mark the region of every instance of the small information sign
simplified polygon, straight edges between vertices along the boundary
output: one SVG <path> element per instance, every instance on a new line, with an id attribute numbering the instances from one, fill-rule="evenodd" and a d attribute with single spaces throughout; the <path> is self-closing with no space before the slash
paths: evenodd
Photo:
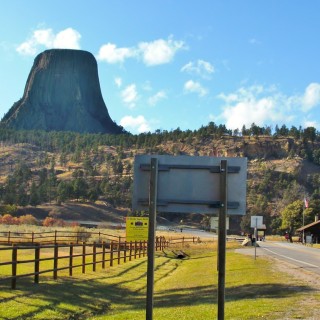
<path id="1" fill-rule="evenodd" d="M 260 228 L 263 224 L 263 216 L 251 216 L 251 228 Z"/>
<path id="2" fill-rule="evenodd" d="M 148 236 L 149 218 L 147 217 L 127 217 L 126 220 L 126 241 L 130 242 L 131 241 L 141 241 L 148 240 Z"/>
<path id="3" fill-rule="evenodd" d="M 211 229 L 213 229 L 217 230 L 219 227 L 219 217 L 211 217 L 210 220 Z M 229 217 L 226 217 L 226 230 L 229 230 Z"/>

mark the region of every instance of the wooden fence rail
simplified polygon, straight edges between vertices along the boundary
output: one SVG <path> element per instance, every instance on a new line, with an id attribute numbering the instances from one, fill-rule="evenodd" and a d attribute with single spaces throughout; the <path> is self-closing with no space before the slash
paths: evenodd
<path id="1" fill-rule="evenodd" d="M 189 243 L 195 243 L 199 242 L 200 238 L 198 237 L 182 237 L 180 238 L 174 238 L 169 240 L 170 245 L 174 245 L 178 244 L 183 246 L 184 244 Z"/>
<path id="2" fill-rule="evenodd" d="M 22 232 L 4 231 L 0 231 L 0 244 L 28 243 L 46 243 L 50 244 L 57 243 L 65 243 L 74 242 L 78 244 L 83 242 L 87 242 L 91 238 L 96 238 L 97 242 L 101 242 L 105 241 L 109 242 L 117 240 L 119 242 L 124 241 L 124 237 L 107 234 L 102 232 L 80 231 L 69 231 L 53 230 L 55 231 L 33 232 Z"/>
<path id="3" fill-rule="evenodd" d="M 0 257 L 9 257 L 7 261 L 0 261 L 0 283 L 3 282 L 11 281 L 11 288 L 15 290 L 18 278 L 27 277 L 33 277 L 35 283 L 39 283 L 39 275 L 46 273 L 51 273 L 54 280 L 58 278 L 58 272 L 64 270 L 68 270 L 68 275 L 72 277 L 74 268 L 81 268 L 81 273 L 85 274 L 88 266 L 92 266 L 92 271 L 95 272 L 98 264 L 104 269 L 108 263 L 110 267 L 114 266 L 115 262 L 119 265 L 121 262 L 125 263 L 134 259 L 147 256 L 147 241 L 126 242 L 112 241 L 109 243 L 104 242 L 88 244 L 89 243 L 76 244 L 72 243 L 68 244 L 46 244 L 20 245 L 14 244 L 10 247 L 0 247 Z M 156 242 L 156 250 L 162 250 L 169 245 L 164 237 L 157 237 Z"/>

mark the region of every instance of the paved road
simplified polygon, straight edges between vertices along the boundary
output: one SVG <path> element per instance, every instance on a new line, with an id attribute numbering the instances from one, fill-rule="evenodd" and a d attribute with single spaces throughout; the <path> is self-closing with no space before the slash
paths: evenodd
<path id="1" fill-rule="evenodd" d="M 275 258 L 288 262 L 298 267 L 320 275 L 320 249 L 313 248 L 309 246 L 305 246 L 301 244 L 297 244 L 284 242 L 268 242 L 258 242 L 259 246 L 256 250 L 257 256 L 262 255 L 268 255 Z"/>

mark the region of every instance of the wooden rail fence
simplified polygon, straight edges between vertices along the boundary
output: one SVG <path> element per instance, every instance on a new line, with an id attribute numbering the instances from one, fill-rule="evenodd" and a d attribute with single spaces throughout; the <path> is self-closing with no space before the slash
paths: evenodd
<path id="1" fill-rule="evenodd" d="M 147 253 L 147 241 L 126 242 L 112 241 L 109 243 L 103 242 L 100 244 L 95 243 L 89 244 L 84 242 L 80 244 L 60 244 L 56 243 L 52 244 L 41 244 L 37 243 L 30 245 L 13 244 L 11 247 L 0 247 L 0 282 L 11 282 L 11 288 L 15 290 L 18 278 L 29 277 L 33 277 L 35 284 L 39 283 L 39 275 L 47 273 L 51 273 L 54 279 L 58 279 L 58 272 L 64 270 L 68 270 L 68 275 L 72 277 L 74 268 L 80 268 L 83 274 L 87 271 L 87 266 L 92 266 L 92 271 L 95 272 L 98 264 L 105 270 L 107 263 L 111 268 L 115 264 L 125 263 L 134 259 L 145 257 Z M 169 245 L 164 237 L 157 237 L 155 247 L 157 251 L 162 250 Z M 3 257 L 7 257 L 7 261 L 1 261 Z"/>
<path id="2" fill-rule="evenodd" d="M 173 238 L 169 240 L 169 244 L 172 245 L 176 245 L 178 244 L 184 246 L 184 244 L 191 243 L 196 243 L 200 241 L 200 238 L 198 237 L 183 237 L 179 238 Z"/>
<path id="3" fill-rule="evenodd" d="M 53 230 L 55 231 L 33 232 L 22 232 L 4 231 L 0 231 L 0 244 L 28 243 L 34 244 L 35 243 L 45 243 L 49 244 L 58 243 L 68 243 L 73 242 L 78 244 L 84 242 L 88 242 L 89 238 L 94 239 L 101 243 L 104 241 L 107 242 L 116 241 L 121 242 L 125 240 L 125 237 L 117 236 L 101 232 L 81 231 L 71 231 Z"/>

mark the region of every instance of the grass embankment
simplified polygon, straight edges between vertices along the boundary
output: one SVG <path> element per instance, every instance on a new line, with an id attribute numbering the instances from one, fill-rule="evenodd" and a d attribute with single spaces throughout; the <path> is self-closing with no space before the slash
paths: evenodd
<path id="1" fill-rule="evenodd" d="M 61 271 L 58 280 L 54 281 L 48 276 L 43 276 L 39 285 L 32 284 L 31 279 L 19 279 L 17 290 L 12 291 L 7 283 L 0 286 L 0 319 L 56 319 L 82 319 L 99 320 L 103 319 L 118 320 L 140 320 L 145 318 L 145 301 L 146 275 L 147 261 L 145 257 L 123 264 L 102 271 L 99 266 L 96 273 L 90 272 L 82 276 L 80 269 L 75 271 L 72 279 Z M 270 262 L 260 258 L 256 260 L 249 256 L 237 254 L 229 249 L 227 253 L 225 318 L 238 320 L 245 319 L 306 319 L 310 310 L 303 307 L 310 302 L 311 289 L 301 283 L 297 283 L 284 274 L 274 271 Z M 215 319 L 217 315 L 217 289 L 216 252 L 212 245 L 198 244 L 182 249 L 191 256 L 184 260 L 174 259 L 172 252 L 168 249 L 164 251 L 168 254 L 157 254 L 156 259 L 154 298 L 154 320 L 170 319 L 188 320 Z M 312 299 L 316 302 L 320 303 L 320 295 L 313 295 Z"/>

